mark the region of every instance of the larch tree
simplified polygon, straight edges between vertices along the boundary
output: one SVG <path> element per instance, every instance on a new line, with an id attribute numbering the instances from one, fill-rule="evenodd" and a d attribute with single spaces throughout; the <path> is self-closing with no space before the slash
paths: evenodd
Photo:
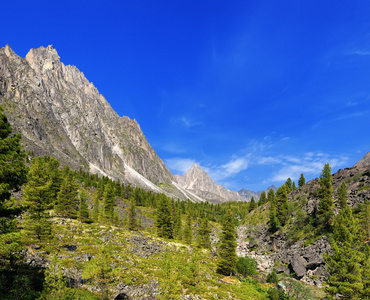
<path id="1" fill-rule="evenodd" d="M 287 185 L 285 184 L 278 188 L 278 189 L 276 193 L 276 209 L 277 217 L 279 220 L 280 225 L 284 226 L 286 223 L 288 219 L 288 202 L 287 189 Z"/>
<path id="2" fill-rule="evenodd" d="M 192 229 L 192 218 L 190 213 L 189 211 L 186 218 L 186 222 L 183 234 L 183 239 L 186 244 L 191 245 L 192 243 L 193 236 Z"/>
<path id="3" fill-rule="evenodd" d="M 113 183 L 110 181 L 105 185 L 104 190 L 103 196 L 104 200 L 104 209 L 105 219 L 110 222 L 112 223 L 113 222 L 114 210 L 115 199 L 114 198 L 114 192 Z"/>
<path id="4" fill-rule="evenodd" d="M 63 172 L 64 176 L 62 184 L 57 196 L 57 201 L 55 207 L 56 212 L 59 213 L 60 216 L 68 218 L 77 218 L 78 214 L 79 201 L 78 196 L 78 187 L 76 183 L 75 184 L 75 179 L 68 168 L 64 168 Z"/>
<path id="5" fill-rule="evenodd" d="M 236 248 L 237 244 L 234 220 L 230 208 L 227 213 L 226 219 L 225 219 L 223 224 L 219 247 L 217 251 L 217 272 L 224 275 L 230 275 L 235 268 L 237 260 Z"/>
<path id="6" fill-rule="evenodd" d="M 303 174 L 302 172 L 298 181 L 298 186 L 301 187 L 302 187 L 306 184 L 304 175 Z"/>
<path id="7" fill-rule="evenodd" d="M 362 276 L 360 264 L 363 260 L 363 254 L 361 251 L 360 228 L 358 224 L 358 220 L 352 215 L 352 210 L 347 204 L 340 212 L 338 216 L 333 223 L 333 233 L 330 241 L 333 252 L 333 254 L 325 254 L 324 257 L 326 261 L 326 268 L 330 275 L 327 281 L 328 286 L 325 290 L 332 296 L 338 294 L 342 295 L 340 299 L 362 299 L 362 295 L 364 286 L 362 280 Z"/>
<path id="8" fill-rule="evenodd" d="M 87 196 L 85 192 L 83 191 L 81 191 L 79 197 L 79 218 L 81 222 L 87 223 L 91 222 L 90 217 L 90 213 L 88 207 L 87 200 Z"/>
<path id="9" fill-rule="evenodd" d="M 210 230 L 207 217 L 206 217 L 204 213 L 201 216 L 199 223 L 199 228 L 197 232 L 197 236 L 196 241 L 197 247 L 201 248 L 210 249 L 211 247 L 210 234 Z"/>
<path id="10" fill-rule="evenodd" d="M 332 225 L 334 213 L 333 210 L 334 203 L 333 202 L 333 198 L 332 177 L 331 168 L 329 164 L 330 163 L 326 163 L 323 168 L 321 175 L 320 173 L 320 178 L 319 182 L 320 186 L 319 193 L 319 199 L 320 199 L 316 215 L 317 221 L 318 226 L 327 231 L 329 231 Z"/>
<path id="11" fill-rule="evenodd" d="M 158 200 L 156 212 L 155 221 L 156 226 L 158 235 L 160 237 L 169 238 L 173 238 L 173 232 L 174 226 L 173 219 L 171 202 L 169 198 L 165 195 L 163 194 L 159 194 L 158 196 Z"/>
<path id="12" fill-rule="evenodd" d="M 51 237 L 51 229 L 50 214 L 46 211 L 51 208 L 56 199 L 52 199 L 54 192 L 52 188 L 53 182 L 47 171 L 47 162 L 45 158 L 39 157 L 34 157 L 30 170 L 27 176 L 28 180 L 23 190 L 23 200 L 28 212 L 24 225 L 24 229 L 30 239 L 35 239 L 40 242 L 45 240 Z"/>
<path id="13" fill-rule="evenodd" d="M 257 205 L 253 196 L 252 196 L 249 206 L 249 212 L 250 212 L 258 207 L 257 206 Z"/>
<path id="14" fill-rule="evenodd" d="M 5 115 L 1 106 L 0 107 L 0 225 L 0 257 L 5 258 L 11 257 L 14 252 L 19 250 L 21 246 L 19 233 L 16 225 L 17 221 L 16 216 L 20 214 L 21 210 L 13 204 L 10 198 L 12 190 L 18 190 L 22 184 L 26 181 L 27 172 L 27 168 L 24 163 L 25 155 L 21 147 L 21 134 L 12 135 L 12 128 Z"/>
<path id="15" fill-rule="evenodd" d="M 264 205 L 267 201 L 266 193 L 267 192 L 263 191 L 260 196 L 259 200 L 258 201 L 258 206 Z"/>
<path id="16" fill-rule="evenodd" d="M 348 190 L 346 185 L 343 181 L 339 188 L 338 186 L 337 192 L 339 201 L 339 205 L 342 210 L 347 204 Z"/>

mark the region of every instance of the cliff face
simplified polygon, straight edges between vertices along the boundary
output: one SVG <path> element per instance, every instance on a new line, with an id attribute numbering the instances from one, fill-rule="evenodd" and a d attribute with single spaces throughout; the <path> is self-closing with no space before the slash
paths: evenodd
<path id="1" fill-rule="evenodd" d="M 184 175 L 180 176 L 175 176 L 176 180 L 181 187 L 206 200 L 212 202 L 217 202 L 215 203 L 230 201 L 247 201 L 247 199 L 241 196 L 236 192 L 227 189 L 221 185 L 217 185 L 206 172 L 202 169 L 195 163 Z"/>
<path id="2" fill-rule="evenodd" d="M 25 58 L 18 57 L 8 45 L 0 50 L 0 103 L 3 107 L 15 131 L 22 133 L 25 149 L 37 155 L 52 155 L 64 164 L 68 164 L 76 169 L 80 167 L 138 185 L 145 186 L 151 185 L 140 176 L 141 175 L 154 184 L 165 183 L 171 183 L 172 175 L 147 141 L 136 121 L 125 116 L 120 118 L 106 100 L 75 66 L 65 65 L 61 62 L 56 50 L 52 46 L 31 49 Z"/>

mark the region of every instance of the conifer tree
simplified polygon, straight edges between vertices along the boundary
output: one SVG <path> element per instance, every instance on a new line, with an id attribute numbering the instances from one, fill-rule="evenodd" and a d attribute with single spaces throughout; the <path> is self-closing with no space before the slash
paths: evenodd
<path id="1" fill-rule="evenodd" d="M 22 212 L 10 203 L 11 190 L 18 190 L 22 184 L 26 181 L 27 169 L 24 163 L 25 155 L 24 151 L 22 151 L 20 142 L 21 138 L 21 134 L 11 135 L 12 128 L 5 115 L 1 106 L 0 107 L 0 225 L 0 257 L 4 258 L 11 257 L 15 251 L 19 251 L 21 246 L 19 233 L 16 225 L 17 221 L 16 216 Z"/>
<path id="2" fill-rule="evenodd" d="M 94 199 L 93 209 L 92 213 L 92 217 L 95 222 L 98 222 L 99 218 L 99 197 L 96 195 Z"/>
<path id="3" fill-rule="evenodd" d="M 285 184 L 286 185 L 286 189 L 287 193 L 290 193 L 292 191 L 293 187 L 291 178 L 288 178 Z"/>
<path id="4" fill-rule="evenodd" d="M 217 253 L 217 272 L 221 274 L 228 275 L 234 270 L 237 260 L 236 248 L 237 244 L 236 239 L 236 235 L 234 222 L 231 210 L 229 209 L 225 220 L 223 224 L 221 237 L 220 240 L 220 244 Z"/>
<path id="5" fill-rule="evenodd" d="M 64 176 L 61 188 L 57 196 L 57 199 L 55 207 L 56 211 L 63 217 L 70 218 L 76 218 L 78 214 L 78 207 L 79 201 L 78 196 L 77 185 L 74 178 L 68 169 L 65 168 L 64 172 Z"/>
<path id="6" fill-rule="evenodd" d="M 280 223 L 278 217 L 277 219 L 276 207 L 272 202 L 270 206 L 269 219 L 269 227 L 270 231 L 275 232 L 280 228 Z"/>
<path id="7" fill-rule="evenodd" d="M 128 226 L 128 221 L 127 214 L 126 212 L 123 216 L 123 218 L 122 223 L 123 227 L 127 228 Z"/>
<path id="8" fill-rule="evenodd" d="M 188 212 L 186 220 L 186 223 L 183 234 L 184 239 L 183 237 L 184 242 L 188 245 L 191 245 L 192 243 L 193 236 L 192 229 L 192 225 L 191 218 L 192 220 L 190 213 Z"/>
<path id="9" fill-rule="evenodd" d="M 342 182 L 342 183 L 339 188 L 338 186 L 337 192 L 339 201 L 339 205 L 342 210 L 347 204 L 347 200 L 348 192 L 347 187 L 345 183 L 346 182 Z"/>
<path id="10" fill-rule="evenodd" d="M 200 219 L 198 233 L 197 231 L 197 236 L 196 240 L 197 244 L 197 247 L 200 248 L 210 249 L 211 247 L 210 234 L 210 230 L 207 217 L 203 214 Z"/>
<path id="11" fill-rule="evenodd" d="M 268 202 L 269 202 L 275 205 L 276 204 L 275 201 L 275 193 L 273 189 L 270 189 L 268 193 Z"/>
<path id="12" fill-rule="evenodd" d="M 288 200 L 287 191 L 286 189 L 287 185 L 285 184 L 278 188 L 276 192 L 276 211 L 277 217 L 281 226 L 284 226 L 288 218 Z"/>
<path id="13" fill-rule="evenodd" d="M 252 196 L 249 206 L 249 212 L 250 212 L 256 208 L 257 206 L 256 202 L 255 201 L 253 196 Z"/>
<path id="14" fill-rule="evenodd" d="M 266 194 L 266 193 L 267 192 L 263 191 L 260 196 L 259 200 L 258 201 L 258 206 L 264 205 L 267 201 Z"/>
<path id="15" fill-rule="evenodd" d="M 86 193 L 82 191 L 79 196 L 80 200 L 79 209 L 79 218 L 81 222 L 88 223 L 90 222 L 90 215 L 87 202 L 87 197 Z"/>
<path id="16" fill-rule="evenodd" d="M 360 264 L 363 260 L 363 255 L 360 250 L 361 243 L 359 239 L 360 235 L 360 228 L 358 225 L 358 221 L 353 217 L 351 208 L 347 205 L 342 210 L 334 221 L 333 226 L 333 234 L 330 240 L 331 246 L 333 251 L 333 255 L 327 254 L 324 255 L 327 269 L 330 275 L 327 281 L 329 287 L 325 290 L 331 295 L 341 294 L 343 299 L 360 299 L 363 292 L 364 284 L 363 286 Z"/>
<path id="17" fill-rule="evenodd" d="M 320 183 L 319 196 L 320 200 L 317 213 L 316 215 L 318 226 L 325 230 L 329 230 L 332 224 L 334 212 L 333 214 L 333 198 L 332 177 L 331 168 L 329 164 L 330 163 L 326 163 L 320 175 L 319 185 Z"/>
<path id="18" fill-rule="evenodd" d="M 104 200 L 104 207 L 105 217 L 109 222 L 113 222 L 114 206 L 115 203 L 114 198 L 114 193 L 113 186 L 111 181 L 110 181 L 105 185 L 104 190 L 103 196 Z"/>
<path id="19" fill-rule="evenodd" d="M 302 172 L 298 181 L 298 186 L 301 187 L 302 187 L 306 184 L 304 175 L 303 174 Z"/>
<path id="20" fill-rule="evenodd" d="M 135 201 L 136 200 L 132 199 L 128 212 L 128 229 L 131 230 L 136 230 L 137 228 L 136 211 Z"/>
<path id="21" fill-rule="evenodd" d="M 51 188 L 53 183 L 46 171 L 46 162 L 44 158 L 38 157 L 34 157 L 30 170 L 27 176 L 28 180 L 23 190 L 23 199 L 24 203 L 27 207 L 28 213 L 26 216 L 25 225 L 25 230 L 29 238 L 38 240 L 40 242 L 51 237 L 51 228 L 50 215 L 46 210 L 51 209 L 51 204 L 55 202 L 51 198 L 53 194 L 53 190 Z"/>
<path id="22" fill-rule="evenodd" d="M 297 188 L 295 182 L 293 181 L 292 189 L 293 191 L 297 190 Z"/>
<path id="23" fill-rule="evenodd" d="M 175 216 L 174 233 L 174 238 L 178 239 L 176 240 L 181 240 L 182 238 L 182 216 L 180 211 L 177 211 L 176 215 Z"/>
<path id="24" fill-rule="evenodd" d="M 365 199 L 364 204 L 361 205 L 359 220 L 360 218 L 360 224 L 362 228 L 363 234 L 363 239 L 366 243 L 366 240 L 369 244 L 370 238 L 370 201 L 367 199 Z"/>
<path id="25" fill-rule="evenodd" d="M 156 217 L 155 221 L 157 229 L 158 236 L 160 237 L 169 238 L 173 238 L 173 221 L 172 208 L 171 203 L 169 198 L 163 194 L 159 194 L 158 197 L 158 202 L 156 212 Z"/>

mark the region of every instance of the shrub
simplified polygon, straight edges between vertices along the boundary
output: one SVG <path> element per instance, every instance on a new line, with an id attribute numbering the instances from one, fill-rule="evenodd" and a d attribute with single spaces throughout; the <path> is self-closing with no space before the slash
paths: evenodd
<path id="1" fill-rule="evenodd" d="M 255 260 L 251 258 L 247 257 L 239 257 L 237 262 L 236 265 L 236 269 L 238 273 L 244 276 L 253 275 L 256 273 L 256 265 L 257 265 Z"/>

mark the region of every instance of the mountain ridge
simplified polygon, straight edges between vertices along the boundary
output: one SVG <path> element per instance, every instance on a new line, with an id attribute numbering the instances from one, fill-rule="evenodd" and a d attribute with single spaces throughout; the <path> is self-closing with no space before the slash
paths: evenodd
<path id="1" fill-rule="evenodd" d="M 0 49 L 0 105 L 2 105 L 16 132 L 21 132 L 26 150 L 32 152 L 36 155 L 53 155 L 64 164 L 68 164 L 75 169 L 82 167 L 87 170 L 137 185 L 142 186 L 144 180 L 137 180 L 137 176 L 127 176 L 127 166 L 131 167 L 142 176 L 157 185 L 161 183 L 172 183 L 172 174 L 152 148 L 146 139 L 138 123 L 126 116 L 121 117 L 115 112 L 107 101 L 77 67 L 63 64 L 56 50 L 52 46 L 31 49 L 24 59 L 20 57 L 7 45 Z"/>

